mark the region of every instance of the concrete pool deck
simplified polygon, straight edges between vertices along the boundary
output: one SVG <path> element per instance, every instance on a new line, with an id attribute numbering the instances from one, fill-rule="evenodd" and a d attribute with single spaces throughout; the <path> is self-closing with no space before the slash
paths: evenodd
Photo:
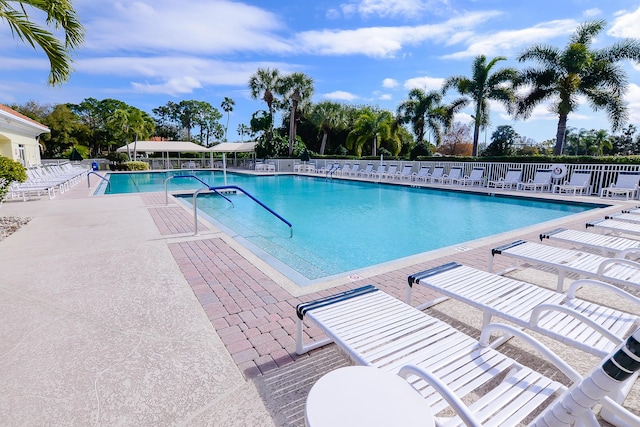
<path id="1" fill-rule="evenodd" d="M 484 239 L 360 271 L 358 275 L 300 288 L 210 225 L 202 222 L 199 236 L 192 236 L 192 213 L 177 203 L 164 204 L 164 193 L 91 197 L 92 190 L 82 183 L 56 199 L 4 203 L 0 215 L 32 217 L 31 222 L 0 243 L 0 303 L 3 321 L 0 351 L 4 360 L 1 369 L 0 417 L 5 425 L 196 425 L 237 426 L 302 425 L 305 395 L 317 377 L 349 362 L 331 345 L 304 356 L 295 355 L 295 304 L 370 282 L 403 300 L 407 275 L 453 259 L 485 270 L 489 247 L 517 238 L 531 238 L 558 225 L 583 226 L 584 222 L 638 203 L 614 201 L 615 206 Z M 481 322 L 481 314 L 450 300 L 430 310 L 473 335 Z M 530 281 L 545 282 L 549 273 L 523 270 L 516 274 L 536 276 Z M 413 295 L 415 304 L 437 296 L 420 289 Z M 584 370 L 596 365 L 593 358 L 580 352 L 580 365 Z M 574 351 L 545 339 L 557 351 L 573 356 Z M 640 410 L 637 393 L 630 396 L 632 410 Z M 319 331 L 311 327 L 305 331 L 309 339 L 319 336 Z M 571 198 L 599 203 L 601 198 Z"/>

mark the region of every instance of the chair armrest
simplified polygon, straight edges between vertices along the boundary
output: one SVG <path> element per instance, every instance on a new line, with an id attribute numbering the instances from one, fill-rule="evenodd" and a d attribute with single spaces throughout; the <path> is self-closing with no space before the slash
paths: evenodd
<path id="1" fill-rule="evenodd" d="M 575 383 L 582 381 L 582 376 L 551 350 L 539 341 L 517 328 L 505 324 L 497 323 L 491 323 L 483 328 L 479 341 L 480 345 L 486 347 L 490 346 L 490 338 L 492 333 L 497 332 L 502 332 L 516 337 L 530 345 L 544 356 L 548 361 L 552 363 L 565 375 Z"/>
<path id="2" fill-rule="evenodd" d="M 640 298 L 635 296 L 616 286 L 601 281 L 590 279 L 580 279 L 572 282 L 567 291 L 565 295 L 565 299 L 571 299 L 575 298 L 576 291 L 582 287 L 588 285 L 595 286 L 612 292 L 639 306 L 640 308 Z"/>
<path id="3" fill-rule="evenodd" d="M 425 381 L 439 393 L 455 411 L 457 414 L 467 426 L 476 426 L 481 427 L 481 423 L 475 418 L 467 406 L 451 389 L 432 373 L 426 369 L 420 368 L 414 365 L 404 365 L 397 374 L 406 380 L 409 376 L 413 375 L 417 376 Z"/>
<path id="4" fill-rule="evenodd" d="M 617 258 L 612 258 L 606 260 L 601 263 L 598 269 L 597 274 L 600 276 L 602 276 L 606 267 L 611 264 L 625 264 L 640 269 L 640 263 L 625 259 Z"/>
<path id="5" fill-rule="evenodd" d="M 619 345 L 624 341 L 612 333 L 607 329 L 578 312 L 567 307 L 554 304 L 540 304 L 533 309 L 529 322 L 530 325 L 537 326 L 541 313 L 547 311 L 555 311 L 564 313 L 582 322 L 598 332 L 616 345 Z"/>

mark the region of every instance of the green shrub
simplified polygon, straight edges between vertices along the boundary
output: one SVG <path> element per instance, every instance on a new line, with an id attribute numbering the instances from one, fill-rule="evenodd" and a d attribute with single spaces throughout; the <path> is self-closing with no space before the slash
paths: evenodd
<path id="1" fill-rule="evenodd" d="M 133 171 L 138 171 L 149 170 L 149 166 L 148 163 L 141 161 L 129 161 L 124 163 L 124 166 L 126 166 L 126 170 Z"/>
<path id="2" fill-rule="evenodd" d="M 8 192 L 9 185 L 14 181 L 23 182 L 27 180 L 26 170 L 22 164 L 7 157 L 0 156 L 0 201 L 4 200 L 5 197 Z"/>

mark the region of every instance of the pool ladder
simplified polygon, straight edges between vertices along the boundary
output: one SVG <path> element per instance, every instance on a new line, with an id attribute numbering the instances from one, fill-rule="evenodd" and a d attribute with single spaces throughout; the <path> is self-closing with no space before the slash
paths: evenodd
<path id="1" fill-rule="evenodd" d="M 168 183 L 171 179 L 186 178 L 190 178 L 195 179 L 204 185 L 205 187 L 199 189 L 194 192 L 193 197 L 194 227 L 194 236 L 198 236 L 198 228 L 197 199 L 198 195 L 207 190 L 213 192 L 226 200 L 234 207 L 233 202 L 226 196 L 219 191 L 222 190 L 233 190 L 241 192 L 258 204 L 274 216 L 287 225 L 290 229 L 290 238 L 293 237 L 293 231 L 292 224 L 259 200 L 241 188 L 233 185 L 215 186 L 211 186 L 207 183 L 194 175 L 177 175 L 166 178 L 164 183 L 165 187 L 165 205 L 168 205 Z"/>
<path id="2" fill-rule="evenodd" d="M 97 176 L 103 180 L 107 182 L 107 190 L 110 191 L 110 180 L 107 179 L 103 176 L 94 171 L 90 171 L 87 175 L 87 180 L 88 188 L 91 188 L 90 179 L 90 175 L 92 175 L 92 174 Z"/>

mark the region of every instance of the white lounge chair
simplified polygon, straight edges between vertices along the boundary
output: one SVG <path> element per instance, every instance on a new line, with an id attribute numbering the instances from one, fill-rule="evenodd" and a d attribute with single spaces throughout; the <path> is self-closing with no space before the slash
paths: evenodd
<path id="1" fill-rule="evenodd" d="M 411 180 L 412 173 L 412 169 L 413 169 L 412 165 L 404 165 L 402 171 L 398 172 L 394 177 L 394 179 L 403 180 Z"/>
<path id="2" fill-rule="evenodd" d="M 609 219 L 622 222 L 635 223 L 640 223 L 640 215 L 635 214 L 631 213 L 621 213 L 619 214 L 606 215 L 604 219 Z"/>
<path id="3" fill-rule="evenodd" d="M 425 182 L 427 181 L 431 183 L 435 182 L 434 181 L 442 178 L 444 174 L 444 167 L 440 166 L 435 166 L 433 172 L 429 174 Z"/>
<path id="4" fill-rule="evenodd" d="M 640 207 L 636 206 L 635 208 L 629 209 L 623 209 L 622 212 L 624 213 L 628 213 L 638 215 L 640 215 Z"/>
<path id="5" fill-rule="evenodd" d="M 463 302 L 483 311 L 483 327 L 491 323 L 492 316 L 496 316 L 522 327 L 533 330 L 592 354 L 603 357 L 610 353 L 640 326 L 640 320 L 637 316 L 594 303 L 576 298 L 576 291 L 582 287 L 592 286 L 612 293 L 629 301 L 640 309 L 640 299 L 612 285 L 597 281 L 585 279 L 573 282 L 566 294 L 560 293 L 528 283 L 483 271 L 453 262 L 408 276 L 407 303 L 410 303 L 413 285 L 423 285 L 439 293 Z"/>
<path id="6" fill-rule="evenodd" d="M 426 182 L 427 178 L 429 177 L 429 173 L 430 169 L 428 166 L 422 166 L 417 173 L 413 173 L 411 179 L 411 181 L 415 182 L 424 181 Z"/>
<path id="7" fill-rule="evenodd" d="M 535 193 L 539 188 L 540 191 L 551 190 L 551 182 L 553 170 L 549 169 L 538 169 L 533 179 L 528 180 L 526 183 L 522 182 L 518 183 L 516 189 L 525 191 L 529 190 L 533 190 Z"/>
<path id="8" fill-rule="evenodd" d="M 586 223 L 586 229 L 591 227 L 601 232 L 611 232 L 620 234 L 621 233 L 640 236 L 640 224 L 636 224 L 631 222 L 627 222 L 619 221 L 611 219 L 598 219 Z"/>
<path id="9" fill-rule="evenodd" d="M 511 189 L 521 183 L 522 171 L 521 169 L 509 169 L 504 177 L 502 177 L 497 180 L 492 180 L 488 181 L 488 187 L 500 188 L 504 189 L 508 188 Z"/>
<path id="10" fill-rule="evenodd" d="M 351 176 L 357 176 L 358 171 L 360 166 L 359 163 L 354 163 L 351 168 L 346 175 Z"/>
<path id="11" fill-rule="evenodd" d="M 339 176 L 343 176 L 348 175 L 351 168 L 351 164 L 349 163 L 345 163 L 341 168 L 333 172 L 334 175 Z"/>
<path id="12" fill-rule="evenodd" d="M 608 256 L 610 253 L 613 257 L 620 258 L 625 256 L 627 250 L 632 249 L 636 249 L 640 250 L 640 240 L 629 239 L 621 237 L 587 232 L 562 228 L 558 228 L 548 232 L 539 234 L 540 240 L 547 239 L 551 241 L 558 241 L 588 247 L 600 251 L 603 256 Z"/>
<path id="13" fill-rule="evenodd" d="M 437 416 L 441 413 L 446 414 L 452 410 L 456 417 L 446 419 L 448 425 L 516 425 L 543 406 L 550 407 L 536 418 L 548 416 L 548 412 L 567 396 L 568 389 L 561 384 L 491 348 L 490 338 L 492 333 L 506 333 L 524 341 L 550 361 L 575 384 L 580 385 L 583 379 L 577 372 L 545 346 L 522 331 L 507 325 L 491 324 L 484 328 L 478 342 L 454 328 L 388 295 L 372 286 L 367 286 L 297 306 L 298 323 L 296 351 L 301 354 L 334 341 L 356 364 L 375 367 L 402 376 L 422 395 L 439 425 L 443 425 L 445 420 Z M 632 414 L 604 394 L 597 399 L 607 409 L 630 423 L 640 422 L 640 418 Z M 317 325 L 329 338 L 303 346 L 303 323 L 305 319 Z M 585 412 L 574 415 L 589 425 L 597 425 L 595 415 L 588 409 L 595 405 L 595 401 L 585 407 Z M 616 395 L 621 384 L 608 392 Z"/>
<path id="14" fill-rule="evenodd" d="M 588 195 L 591 194 L 591 171 L 576 171 L 572 173 L 569 181 L 565 181 L 563 184 L 557 184 L 553 186 L 552 193 L 572 193 L 575 197 L 576 193 Z"/>
<path id="15" fill-rule="evenodd" d="M 386 165 L 382 164 L 380 164 L 375 171 L 371 173 L 369 177 L 372 178 L 374 178 L 381 179 L 386 170 Z"/>
<path id="16" fill-rule="evenodd" d="M 557 290 L 562 293 L 565 274 L 569 272 L 636 289 L 640 289 L 640 263 L 622 258 L 609 258 L 587 252 L 566 249 L 520 240 L 492 249 L 489 261 L 489 271 L 493 270 L 493 256 L 498 255 L 503 255 L 514 259 L 516 268 L 519 260 L 532 264 L 538 264 L 557 269 L 558 275 Z M 630 248 L 629 252 L 636 252 Z"/>
<path id="17" fill-rule="evenodd" d="M 640 172 L 619 172 L 616 183 L 608 187 L 602 188 L 600 192 L 600 197 L 604 197 L 625 196 L 626 199 L 638 197 L 639 190 Z"/>
<path id="18" fill-rule="evenodd" d="M 381 175 L 381 179 L 393 179 L 395 176 L 397 172 L 397 165 L 390 165 L 386 172 L 382 173 Z"/>
<path id="19" fill-rule="evenodd" d="M 370 163 L 365 167 L 365 169 L 360 170 L 357 172 L 357 176 L 362 177 L 369 177 L 373 171 L 373 165 L 374 164 Z"/>
<path id="20" fill-rule="evenodd" d="M 474 167 L 469 175 L 457 179 L 453 179 L 452 182 L 453 183 L 461 185 L 469 185 L 473 186 L 477 184 L 481 186 L 484 184 L 484 168 L 480 167 Z"/>
<path id="21" fill-rule="evenodd" d="M 432 178 L 431 182 L 435 182 L 445 184 L 449 183 L 448 184 L 452 183 L 452 179 L 453 180 L 459 179 L 462 175 L 462 168 L 460 167 L 452 167 L 449 172 L 448 174 L 444 174 L 439 178 Z"/>

